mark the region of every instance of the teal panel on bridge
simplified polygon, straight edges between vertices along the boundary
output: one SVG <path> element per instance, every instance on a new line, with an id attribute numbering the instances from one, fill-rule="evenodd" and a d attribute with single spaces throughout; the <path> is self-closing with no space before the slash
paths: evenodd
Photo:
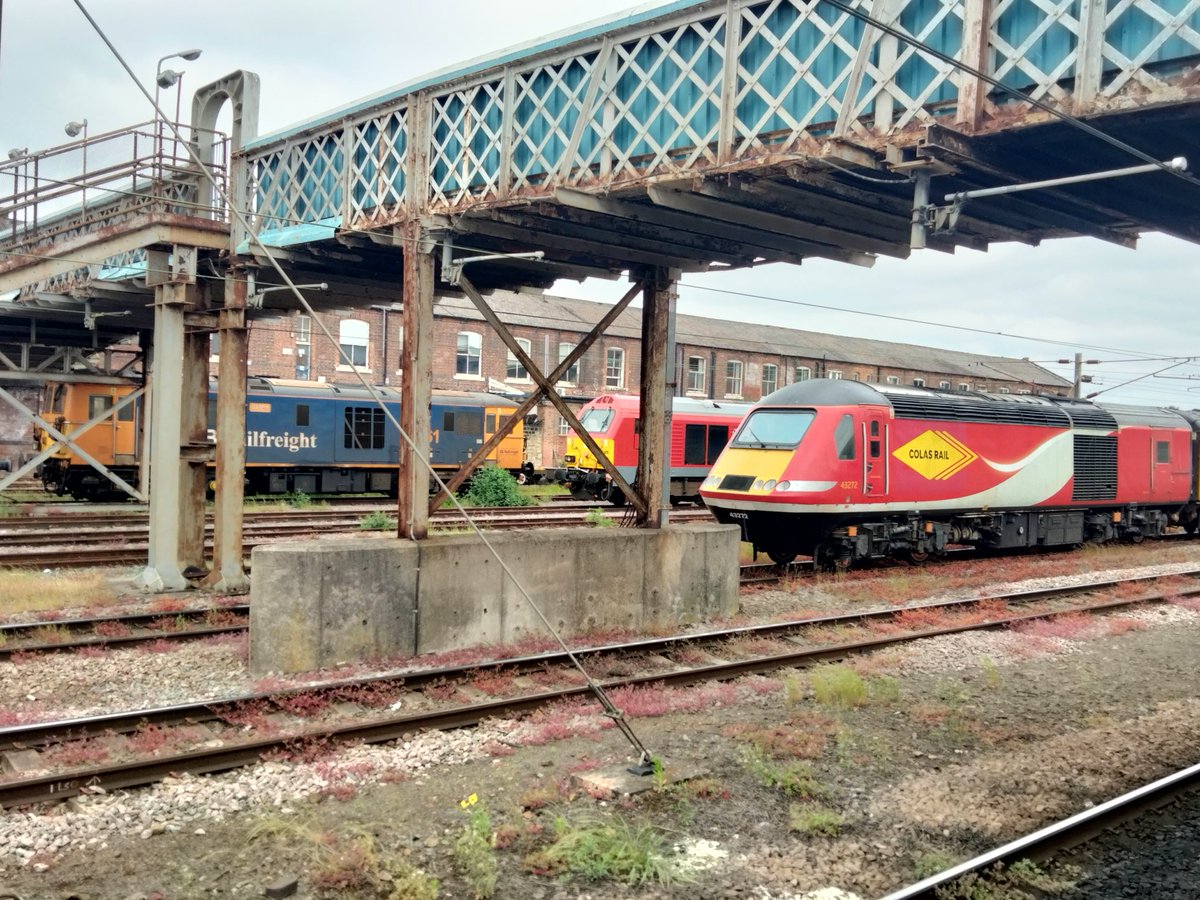
<path id="1" fill-rule="evenodd" d="M 965 27 L 984 29 L 988 72 L 1004 84 L 1039 97 L 1066 103 L 1081 70 L 1084 0 L 996 0 L 987 23 L 967 21 L 970 5 L 954 0 L 852 0 L 861 14 L 881 15 L 909 38 L 882 36 L 859 16 L 821 0 L 734 0 L 728 3 L 676 2 L 646 8 L 420 79 L 298 127 L 257 141 L 248 148 L 258 230 L 276 233 L 305 223 L 339 221 L 351 229 L 396 224 L 412 209 L 459 214 L 480 202 L 549 197 L 557 186 L 605 190 L 655 177 L 694 177 L 713 170 L 750 169 L 767 154 L 803 157 L 806 149 L 841 128 L 841 135 L 881 147 L 891 136 L 956 113 L 961 71 L 921 49 L 924 45 L 952 58 L 965 50 Z M 1088 93 L 1109 101 L 1148 67 L 1171 68 L 1200 57 L 1200 0 L 1108 0 L 1109 15 L 1099 56 L 1105 82 Z M 412 133 L 422 133 L 428 166 L 415 197 L 408 180 Z"/>

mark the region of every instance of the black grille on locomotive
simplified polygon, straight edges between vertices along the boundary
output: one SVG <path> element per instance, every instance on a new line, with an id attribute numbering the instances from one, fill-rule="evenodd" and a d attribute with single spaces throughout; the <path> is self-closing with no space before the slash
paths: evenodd
<path id="1" fill-rule="evenodd" d="M 755 481 L 755 476 L 730 475 L 726 475 L 722 480 L 718 489 L 742 491 L 749 490 Z"/>
<path id="2" fill-rule="evenodd" d="M 1075 435 L 1074 436 L 1074 479 L 1072 500 L 1111 500 L 1116 498 L 1117 478 L 1117 438 L 1113 436 Z"/>
<path id="3" fill-rule="evenodd" d="M 943 399 L 936 396 L 900 394 L 887 394 L 898 419 L 925 419 L 938 421 L 995 423 L 1042 426 L 1065 428 L 1070 426 L 1070 418 L 1056 406 L 998 402 L 990 399 L 956 398 Z"/>

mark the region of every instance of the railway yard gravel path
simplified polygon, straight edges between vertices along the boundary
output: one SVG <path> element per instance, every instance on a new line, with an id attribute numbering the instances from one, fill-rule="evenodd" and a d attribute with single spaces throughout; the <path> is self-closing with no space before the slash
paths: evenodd
<path id="1" fill-rule="evenodd" d="M 459 840 L 471 814 L 487 809 L 498 846 L 475 853 L 476 866 L 496 866 L 495 898 L 644 898 L 793 900 L 873 897 L 1200 759 L 1200 678 L 1196 664 L 1200 604 L 1180 600 L 1090 621 L 939 637 L 849 661 L 868 688 L 866 703 L 847 706 L 819 702 L 812 671 L 663 693 L 641 692 L 624 703 L 638 736 L 666 766 L 650 791 L 606 798 L 587 787 L 589 777 L 632 762 L 626 742 L 597 715 L 571 710 L 445 734 L 420 734 L 395 744 L 302 751 L 243 770 L 209 777 L 176 776 L 148 790 L 82 796 L 49 810 L 0 812 L 0 896 L 31 900 L 163 900 L 276 896 L 403 899 L 427 897 L 414 869 L 438 878 L 443 899 L 482 894 Z M 226 639 L 164 648 L 51 655 L 0 663 L 0 725 L 239 694 L 260 687 L 245 672 L 245 641 Z M 779 588 L 743 590 L 742 618 L 747 622 L 979 592 L 956 564 L 863 577 L 801 579 Z M 674 885 L 634 885 L 551 876 L 544 851 L 556 829 L 618 823 L 656 826 L 684 864 Z M 1130 568 L 1129 557 L 1090 553 L 1000 566 L 991 587 L 1039 586 Z M 1010 884 L 992 898 L 1088 897 L 1084 867 L 1045 871 L 1040 892 Z M 1189 545 L 1151 550 L 1139 572 L 1183 570 L 1200 562 L 1200 551 Z M 1121 869 L 1119 850 L 1094 855 L 1109 869 Z M 1125 896 L 1191 896 L 1144 893 L 1150 870 Z M 688 782 L 671 783 L 681 772 L 700 773 Z"/>

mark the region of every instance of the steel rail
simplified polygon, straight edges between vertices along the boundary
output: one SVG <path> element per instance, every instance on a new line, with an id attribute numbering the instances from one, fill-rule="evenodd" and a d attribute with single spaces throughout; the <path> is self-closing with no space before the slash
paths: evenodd
<path id="1" fill-rule="evenodd" d="M 195 751 L 146 764 L 127 763 L 0 784 L 0 807 L 59 799 L 77 794 L 85 783 L 110 789 L 154 783 L 160 771 L 212 772 L 247 764 L 244 760 L 265 750 L 315 736 L 382 742 L 412 729 L 463 727 L 500 713 L 516 714 L 554 701 L 591 693 L 587 685 L 579 685 L 552 691 L 432 712 L 393 717 L 364 724 L 302 730 L 286 736 L 208 751 Z M 1109 600 L 1057 610 L 1043 610 L 979 622 L 951 625 L 745 659 L 609 679 L 598 681 L 606 689 L 652 685 L 685 685 L 701 681 L 724 680 L 789 667 L 806 666 L 894 644 L 967 631 L 993 629 L 1023 622 L 1082 612 L 1098 612 L 1165 599 L 1163 594 Z M 491 663 L 307 686 L 301 689 L 101 717 L 0 729 L 0 747 L 32 746 L 67 733 L 76 740 L 105 731 L 120 731 L 165 721 L 202 722 L 220 718 L 219 709 L 249 700 L 393 680 L 412 687 L 492 667 Z M 810 627 L 838 620 L 860 619 L 869 614 L 860 613 L 691 635 L 641 641 L 575 653 L 618 653 L 690 643 L 702 637 L 719 638 L 788 627 Z M 518 670 L 542 668 L 564 654 L 554 653 L 501 661 L 493 664 Z M 983 603 L 997 597 L 952 600 L 923 607 L 877 610 L 874 614 L 895 616 L 907 610 Z M 1001 596 L 1030 599 L 1038 592 L 1026 591 Z M 1064 587 L 1041 591 L 1043 598 L 1064 593 Z M 1085 591 L 1095 589 L 1095 584 L 1076 588 Z M 1200 593 L 1199 587 L 1184 593 Z"/>
<path id="2" fill-rule="evenodd" d="M 230 606 L 204 609 L 123 614 L 44 621 L 0 624 L 0 659 L 7 659 L 17 653 L 60 652 L 84 647 L 142 643 L 158 640 L 180 641 L 248 630 L 249 605 L 237 604 Z M 92 633 L 73 637 L 65 634 L 61 640 L 23 641 L 24 636 L 35 636 L 39 630 L 62 628 L 75 632 L 92 629 Z M 96 627 L 111 623 L 144 630 L 140 634 L 104 635 L 95 631 Z M 220 624 L 204 624 L 203 619 L 213 612 L 243 617 L 243 621 Z M 155 624 L 166 621 L 174 623 L 182 619 L 186 622 L 201 620 L 200 624 L 177 628 L 154 628 Z"/>
<path id="3" fill-rule="evenodd" d="M 1177 794 L 1193 789 L 1200 784 L 1200 764 L 1184 769 L 1052 824 L 885 896 L 880 900 L 934 900 L 939 896 L 938 889 L 971 872 L 980 872 L 995 864 L 1010 864 L 1023 858 L 1044 859 L 1059 850 L 1079 843 L 1106 829 L 1125 821 Z"/>
<path id="4" fill-rule="evenodd" d="M 326 691 L 331 692 L 351 687 L 396 682 L 415 689 L 435 681 L 461 678 L 482 669 L 504 667 L 522 673 L 562 664 L 567 660 L 561 650 L 449 667 L 391 673 L 364 678 L 344 679 L 308 684 L 286 691 L 262 692 L 200 702 L 93 717 L 0 728 L 0 751 L 17 746 L 41 746 L 64 739 L 64 734 L 76 739 L 109 732 L 124 733 L 145 724 L 211 721 L 220 718 L 220 710 L 227 705 L 270 700 L 274 697 Z M 618 653 L 637 652 L 657 655 L 680 645 L 717 642 L 742 637 L 768 637 L 807 628 L 857 624 L 894 617 L 905 612 L 975 605 L 1001 600 L 1020 603 L 1029 602 L 1075 592 L 1086 592 L 1171 576 L 1152 576 L 1097 581 L 1082 585 L 1007 592 L 975 598 L 954 598 L 918 606 L 890 607 L 733 628 L 579 648 L 575 655 L 594 658 Z M 920 633 L 918 637 L 986 627 L 979 623 Z M 1164 600 L 1162 593 L 1116 602 L 1116 606 Z M 1023 618 L 1033 619 L 1083 610 L 1080 606 L 1056 612 L 1039 612 Z M 854 642 L 836 647 L 840 652 L 860 646 L 872 647 Z M 1200 575 L 1200 569 L 1174 574 Z M 1200 586 L 1193 591 L 1184 591 L 1179 594 L 1200 593 Z M 995 625 L 1009 624 L 1006 618 Z"/>

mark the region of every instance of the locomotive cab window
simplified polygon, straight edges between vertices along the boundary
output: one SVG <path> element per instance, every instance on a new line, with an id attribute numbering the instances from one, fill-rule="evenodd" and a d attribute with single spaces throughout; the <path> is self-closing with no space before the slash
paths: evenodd
<path id="1" fill-rule="evenodd" d="M 88 405 L 88 419 L 93 418 L 112 408 L 115 404 L 115 400 L 110 394 L 100 395 L 95 394 L 89 396 Z M 117 412 L 116 421 L 130 422 L 134 420 L 134 403 L 130 403 Z"/>
<path id="2" fill-rule="evenodd" d="M 298 426 L 309 426 L 309 404 L 297 404 L 296 408 L 295 423 Z"/>
<path id="3" fill-rule="evenodd" d="M 45 389 L 44 400 L 44 412 L 49 413 L 62 413 L 66 389 L 66 384 L 57 383 L 47 385 Z"/>
<path id="4" fill-rule="evenodd" d="M 113 399 L 110 395 L 104 394 L 94 394 L 89 396 L 88 401 L 88 418 L 91 419 L 95 418 L 107 410 L 111 409 L 114 404 Z"/>
<path id="5" fill-rule="evenodd" d="M 849 414 L 844 414 L 841 419 L 835 431 L 834 439 L 837 450 L 837 459 L 842 460 L 852 460 L 856 458 L 856 446 L 853 417 Z"/>
<path id="6" fill-rule="evenodd" d="M 613 409 L 596 407 L 586 411 L 579 422 L 587 432 L 594 434 L 606 433 L 614 417 Z"/>
<path id="7" fill-rule="evenodd" d="M 810 410 L 759 409 L 752 412 L 742 424 L 730 445 L 734 447 L 749 447 L 763 449 L 791 449 L 798 446 L 816 415 Z"/>
<path id="8" fill-rule="evenodd" d="M 1167 441 L 1156 441 L 1156 459 L 1158 463 L 1170 463 L 1170 443 Z"/>

